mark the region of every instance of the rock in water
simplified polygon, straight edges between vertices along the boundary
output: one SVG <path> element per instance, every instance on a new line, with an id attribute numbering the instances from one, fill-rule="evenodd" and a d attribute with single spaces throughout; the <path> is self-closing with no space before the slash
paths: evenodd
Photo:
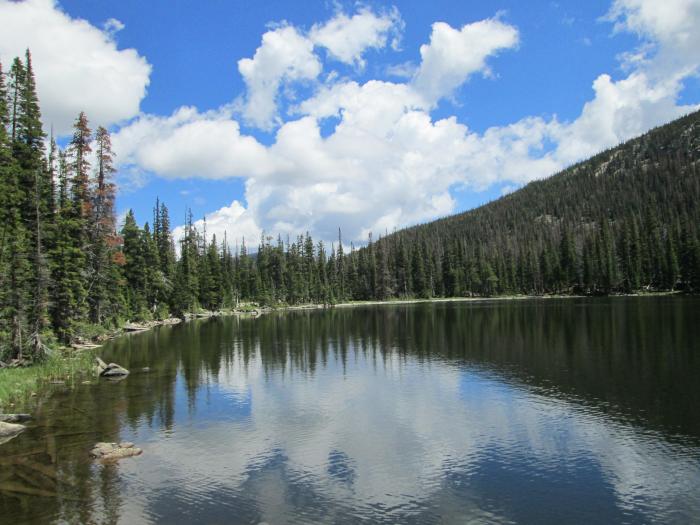
<path id="1" fill-rule="evenodd" d="M 26 428 L 24 425 L 4 422 L 0 422 L 0 445 L 14 438 Z"/>
<path id="2" fill-rule="evenodd" d="M 129 374 L 129 371 L 117 364 L 113 363 L 106 364 L 105 362 L 98 357 L 96 357 L 96 371 L 99 376 L 111 378 L 123 377 Z"/>
<path id="3" fill-rule="evenodd" d="M 114 443 L 100 442 L 94 446 L 90 453 L 91 456 L 97 459 L 105 461 L 118 460 L 126 457 L 130 457 L 139 455 L 143 452 L 141 448 L 135 447 L 133 443 L 129 442 Z"/>
<path id="4" fill-rule="evenodd" d="M 110 363 L 107 367 L 101 374 L 104 377 L 125 376 L 129 374 L 128 370 L 115 363 Z"/>

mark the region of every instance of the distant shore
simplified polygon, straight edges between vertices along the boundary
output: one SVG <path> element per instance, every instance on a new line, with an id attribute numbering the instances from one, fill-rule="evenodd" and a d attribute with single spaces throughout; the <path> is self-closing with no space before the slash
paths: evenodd
<path id="1" fill-rule="evenodd" d="M 685 295 L 681 292 L 675 291 L 671 292 L 665 291 L 663 292 L 650 292 L 626 294 L 614 294 L 597 296 L 570 294 L 524 295 L 493 296 L 489 297 L 485 296 L 481 297 L 413 298 L 401 299 L 354 301 L 326 305 L 322 304 L 306 304 L 274 307 L 270 309 L 263 309 L 267 311 L 305 310 L 318 309 L 345 308 L 364 306 L 399 305 L 410 304 L 435 303 L 472 302 L 497 301 L 542 300 L 556 299 L 599 298 L 655 297 L 677 295 Z"/>

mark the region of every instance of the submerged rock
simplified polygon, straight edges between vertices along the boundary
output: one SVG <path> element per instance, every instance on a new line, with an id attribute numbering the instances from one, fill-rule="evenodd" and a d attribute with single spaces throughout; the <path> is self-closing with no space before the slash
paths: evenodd
<path id="1" fill-rule="evenodd" d="M 143 451 L 130 442 L 111 443 L 101 442 L 95 445 L 89 454 L 94 458 L 105 461 L 118 460 L 126 457 L 130 457 L 140 455 Z"/>
<path id="2" fill-rule="evenodd" d="M 26 428 L 24 425 L 4 422 L 0 422 L 0 444 L 3 444 L 12 439 L 21 433 Z"/>

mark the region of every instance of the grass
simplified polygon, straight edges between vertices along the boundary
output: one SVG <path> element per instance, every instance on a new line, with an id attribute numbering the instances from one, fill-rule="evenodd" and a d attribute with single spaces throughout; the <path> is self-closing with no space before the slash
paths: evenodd
<path id="1" fill-rule="evenodd" d="M 15 402 L 26 401 L 34 393 L 38 393 L 42 387 L 52 381 L 63 381 L 69 386 L 80 380 L 84 380 L 86 375 L 91 374 L 94 358 L 94 352 L 87 350 L 80 351 L 68 351 L 64 354 L 58 351 L 44 361 L 25 368 L 16 368 L 0 369 L 0 407 L 5 407 Z"/>

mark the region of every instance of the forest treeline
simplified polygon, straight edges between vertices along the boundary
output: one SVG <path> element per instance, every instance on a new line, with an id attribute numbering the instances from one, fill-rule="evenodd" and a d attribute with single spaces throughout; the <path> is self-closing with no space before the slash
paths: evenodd
<path id="1" fill-rule="evenodd" d="M 43 132 L 30 52 L 13 61 L 7 73 L 0 72 L 0 358 L 41 357 L 53 342 L 69 343 L 92 332 L 95 327 L 116 327 L 128 320 L 143 320 L 236 306 L 243 300 L 268 304 L 335 303 L 348 300 L 481 296 L 512 294 L 603 294 L 669 290 L 700 291 L 699 195 L 700 113 L 689 115 L 477 209 L 368 240 L 362 248 L 345 247 L 339 231 L 338 242 L 327 246 L 303 234 L 292 240 L 264 235 L 251 254 L 244 241 L 238 246 L 196 227 L 189 212 L 181 239 L 173 240 L 167 205 L 156 201 L 151 222 L 139 227 L 131 210 L 118 232 L 115 216 L 114 156 L 107 129 L 91 130 L 85 114 L 78 115 L 71 140 L 64 149 Z"/>

